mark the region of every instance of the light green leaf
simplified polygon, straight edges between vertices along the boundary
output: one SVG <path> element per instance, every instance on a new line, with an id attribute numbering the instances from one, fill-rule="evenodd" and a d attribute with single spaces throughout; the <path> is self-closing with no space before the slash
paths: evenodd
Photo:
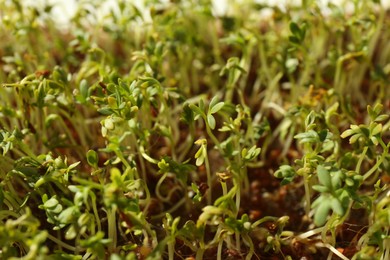
<path id="1" fill-rule="evenodd" d="M 362 138 L 362 135 L 360 134 L 356 134 L 354 135 L 350 138 L 349 143 L 352 144 L 356 142 L 361 136 Z"/>
<path id="2" fill-rule="evenodd" d="M 210 114 L 207 115 L 207 120 L 208 124 L 211 129 L 214 129 L 216 125 L 216 122 L 214 116 Z"/>
<path id="3" fill-rule="evenodd" d="M 376 117 L 374 121 L 377 122 L 379 122 L 387 120 L 389 117 L 389 115 L 378 115 L 380 116 Z"/>
<path id="4" fill-rule="evenodd" d="M 44 203 L 44 207 L 47 208 L 52 208 L 56 207 L 59 202 L 58 201 L 56 198 L 57 197 L 53 197 L 51 198 Z"/>
<path id="5" fill-rule="evenodd" d="M 323 203 L 319 204 L 315 212 L 314 218 L 314 222 L 316 226 L 320 226 L 324 225 L 328 216 L 329 212 L 331 208 L 329 202 L 324 200 Z"/>
<path id="6" fill-rule="evenodd" d="M 337 214 L 341 216 L 344 214 L 344 210 L 341 203 L 337 198 L 333 197 L 331 200 L 330 204 L 333 211 Z"/>
<path id="7" fill-rule="evenodd" d="M 216 96 L 214 96 L 210 102 L 209 105 L 210 109 L 216 105 L 218 101 L 218 97 Z"/>
<path id="8" fill-rule="evenodd" d="M 319 181 L 321 184 L 330 189 L 332 189 L 332 185 L 330 173 L 321 165 L 318 165 L 317 169 L 317 173 Z"/>
<path id="9" fill-rule="evenodd" d="M 78 166 L 81 162 L 79 161 L 74 163 L 70 165 L 69 165 L 68 169 L 70 170 L 73 169 Z"/>
<path id="10" fill-rule="evenodd" d="M 374 145 L 378 145 L 379 143 L 379 141 L 377 137 L 373 136 L 371 137 L 370 138 L 370 139 Z"/>
<path id="11" fill-rule="evenodd" d="M 371 132 L 371 135 L 376 135 L 382 132 L 382 124 L 376 124 L 376 127 L 375 125 Z"/>
<path id="12" fill-rule="evenodd" d="M 216 113 L 223 108 L 224 104 L 224 102 L 220 102 L 216 104 L 212 107 L 210 107 L 210 113 L 212 114 Z"/>
<path id="13" fill-rule="evenodd" d="M 313 190 L 323 193 L 329 192 L 329 190 L 326 186 L 318 185 L 314 185 L 312 186 Z"/>
<path id="14" fill-rule="evenodd" d="M 205 157 L 203 154 L 197 158 L 196 162 L 196 166 L 200 166 L 204 163 Z"/>

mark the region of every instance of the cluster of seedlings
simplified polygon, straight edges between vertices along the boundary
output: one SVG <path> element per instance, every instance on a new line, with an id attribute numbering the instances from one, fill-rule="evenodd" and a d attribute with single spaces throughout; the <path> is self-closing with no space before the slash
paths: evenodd
<path id="1" fill-rule="evenodd" d="M 212 0 L 145 1 L 143 10 L 129 1 L 121 0 L 104 12 L 105 1 L 80 1 L 66 29 L 56 25 L 52 5 L 25 6 L 19 1 L 0 1 L 0 258 L 5 259 L 197 259 L 390 259 L 390 29 L 390 13 L 375 0 L 351 1 L 353 9 L 330 4 L 320 7 L 315 0 L 304 0 L 300 6 L 270 6 L 252 1 L 231 1 L 223 15 L 214 11 Z"/>

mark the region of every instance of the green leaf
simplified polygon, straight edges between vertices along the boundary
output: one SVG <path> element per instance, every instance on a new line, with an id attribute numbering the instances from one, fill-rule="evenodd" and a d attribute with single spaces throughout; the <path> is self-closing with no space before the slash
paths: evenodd
<path id="1" fill-rule="evenodd" d="M 374 122 L 381 122 L 387 120 L 389 117 L 389 115 L 379 115 L 379 116 L 375 118 Z"/>
<path id="2" fill-rule="evenodd" d="M 80 83 L 79 87 L 81 96 L 82 97 L 82 101 L 85 101 L 88 97 L 88 84 L 86 80 L 87 79 L 83 79 Z"/>
<path id="3" fill-rule="evenodd" d="M 205 157 L 203 154 L 199 156 L 196 161 L 196 166 L 200 166 L 204 163 Z"/>
<path id="4" fill-rule="evenodd" d="M 359 127 L 361 134 L 365 137 L 369 137 L 370 135 L 370 129 L 365 125 L 359 125 Z"/>
<path id="5" fill-rule="evenodd" d="M 353 179 L 351 178 L 347 178 L 345 181 L 346 185 L 352 187 L 356 184 L 355 183 Z"/>
<path id="6" fill-rule="evenodd" d="M 55 207 L 50 209 L 50 212 L 57 214 L 61 213 L 63 209 L 63 206 L 61 204 L 57 204 Z"/>
<path id="7" fill-rule="evenodd" d="M 330 174 L 322 165 L 318 165 L 317 168 L 317 172 L 318 178 L 320 183 L 331 190 L 332 190 L 332 183 Z"/>
<path id="8" fill-rule="evenodd" d="M 103 121 L 104 123 L 104 127 L 109 130 L 113 130 L 115 127 L 115 125 L 113 119 L 109 118 L 107 118 Z"/>
<path id="9" fill-rule="evenodd" d="M 107 107 L 105 107 L 97 109 L 97 112 L 101 113 L 103 115 L 109 115 L 113 114 L 113 110 L 112 109 Z"/>
<path id="10" fill-rule="evenodd" d="M 349 143 L 352 144 L 354 144 L 357 140 L 358 142 L 359 137 L 360 138 L 364 136 L 360 134 L 355 134 L 350 138 Z"/>
<path id="11" fill-rule="evenodd" d="M 188 104 L 185 104 L 183 108 L 182 120 L 187 124 L 191 124 L 194 120 L 194 113 L 193 111 Z"/>
<path id="12" fill-rule="evenodd" d="M 244 152 L 244 151 L 245 147 L 242 151 L 242 157 L 246 160 L 251 160 L 255 158 L 260 154 L 261 150 L 261 149 L 256 147 L 256 145 L 255 145 L 250 148 L 250 149 Z M 246 155 L 243 155 L 243 151 L 245 154 Z"/>
<path id="13" fill-rule="evenodd" d="M 216 125 L 216 122 L 214 116 L 210 114 L 207 115 L 207 120 L 208 124 L 211 129 L 215 129 Z"/>
<path id="14" fill-rule="evenodd" d="M 44 206 L 46 209 L 55 208 L 59 202 L 58 201 L 56 197 L 53 197 L 51 198 L 44 203 Z"/>
<path id="15" fill-rule="evenodd" d="M 307 116 L 305 119 L 305 127 L 308 128 L 313 124 L 314 124 L 316 117 L 316 113 L 313 111 L 311 111 Z"/>
<path id="16" fill-rule="evenodd" d="M 157 165 L 158 165 L 158 167 L 162 173 L 168 172 L 170 168 L 169 162 L 168 164 L 163 158 Z"/>
<path id="17" fill-rule="evenodd" d="M 375 146 L 379 144 L 379 141 L 377 137 L 373 136 L 371 137 L 370 138 L 371 141 Z"/>
<path id="18" fill-rule="evenodd" d="M 204 100 L 202 99 L 200 99 L 199 102 L 199 107 L 202 112 L 205 110 Z"/>
<path id="19" fill-rule="evenodd" d="M 376 135 L 382 132 L 382 124 L 376 124 L 373 128 L 371 132 L 371 135 Z M 373 124 L 375 124 L 374 122 Z"/>
<path id="20" fill-rule="evenodd" d="M 325 119 L 328 125 L 329 123 L 330 125 L 330 120 L 333 115 L 337 115 L 337 111 L 339 106 L 339 103 L 337 102 L 335 103 L 330 107 L 326 110 L 325 115 Z"/>
<path id="21" fill-rule="evenodd" d="M 203 142 L 205 141 L 202 139 L 200 139 L 196 141 L 195 144 L 201 145 L 201 146 L 197 152 L 196 151 L 195 158 L 197 159 L 196 162 L 196 166 L 199 166 L 203 164 L 206 155 L 204 154 L 206 149 L 204 148 L 205 144 Z"/>
<path id="22" fill-rule="evenodd" d="M 321 130 L 318 134 L 320 141 L 323 142 L 328 139 L 332 137 L 332 133 L 331 133 L 326 129 L 322 129 L 324 130 Z"/>
<path id="23" fill-rule="evenodd" d="M 345 174 L 340 170 L 333 172 L 332 178 L 331 179 L 333 190 L 339 189 L 340 188 L 342 184 L 342 180 L 343 180 Z"/>
<path id="24" fill-rule="evenodd" d="M 72 225 L 66 230 L 65 235 L 65 239 L 69 240 L 74 239 L 77 235 L 78 233 L 75 228 L 74 225 Z"/>
<path id="25" fill-rule="evenodd" d="M 283 165 L 279 167 L 279 168 L 274 174 L 275 177 L 280 178 L 290 177 L 295 175 L 295 171 L 293 167 L 289 165 Z"/>
<path id="26" fill-rule="evenodd" d="M 189 107 L 196 115 L 203 115 L 204 113 L 201 108 L 200 108 L 197 106 L 193 104 L 190 104 Z"/>
<path id="27" fill-rule="evenodd" d="M 278 178 L 283 178 L 283 181 L 282 179 L 281 184 L 282 186 L 290 183 L 293 181 L 296 175 L 294 168 L 289 165 L 283 165 L 279 167 L 279 168 L 274 174 L 275 177 Z"/>
<path id="28" fill-rule="evenodd" d="M 282 186 L 286 185 L 290 183 L 294 180 L 294 177 L 286 177 L 281 181 L 280 185 L 281 183 L 281 187 Z"/>
<path id="29" fill-rule="evenodd" d="M 291 43 L 299 45 L 300 43 L 300 41 L 297 37 L 293 36 L 289 36 L 289 40 Z"/>
<path id="30" fill-rule="evenodd" d="M 77 216 L 78 218 L 79 212 L 76 206 L 72 206 L 64 210 L 58 215 L 58 219 L 61 223 L 66 224 L 67 224 L 71 223 Z"/>
<path id="31" fill-rule="evenodd" d="M 371 119 L 373 120 L 375 119 L 377 115 L 373 108 L 371 107 L 373 106 L 368 105 L 367 107 L 367 111 Z"/>
<path id="32" fill-rule="evenodd" d="M 309 131 L 302 133 L 300 133 L 294 136 L 295 139 L 299 139 L 299 142 L 302 143 L 317 143 L 319 141 L 319 137 L 317 133 L 313 130 L 309 130 Z"/>
<path id="33" fill-rule="evenodd" d="M 98 167 L 98 156 L 96 152 L 97 151 L 91 150 L 90 149 L 87 153 L 87 161 L 90 166 L 94 167 Z"/>
<path id="34" fill-rule="evenodd" d="M 315 190 L 319 192 L 324 193 L 329 192 L 329 188 L 325 187 L 327 186 L 318 185 L 314 185 L 312 186 L 313 190 Z"/>
<path id="35" fill-rule="evenodd" d="M 218 97 L 216 96 L 214 96 L 210 102 L 209 105 L 210 109 L 216 105 L 218 101 Z"/>
<path id="36" fill-rule="evenodd" d="M 382 106 L 384 105 L 380 103 L 376 103 L 374 107 L 374 110 L 376 114 L 380 114 L 378 113 L 382 112 L 384 106 Z"/>
<path id="37" fill-rule="evenodd" d="M 314 216 L 314 222 L 316 226 L 320 226 L 324 225 L 328 216 L 331 206 L 328 201 L 324 200 L 322 204 L 321 202 L 316 209 Z"/>
<path id="38" fill-rule="evenodd" d="M 46 93 L 45 92 L 46 80 L 45 78 L 39 86 L 38 89 L 35 94 L 36 94 L 36 105 L 40 108 L 42 108 L 44 106 Z"/>
<path id="39" fill-rule="evenodd" d="M 334 198 L 331 198 L 330 204 L 333 211 L 340 216 L 342 216 L 344 214 L 344 210 L 341 203 L 337 198 L 333 197 Z"/>
<path id="40" fill-rule="evenodd" d="M 356 133 L 356 131 L 352 129 L 348 129 L 344 131 L 340 136 L 343 138 L 345 138 L 352 135 Z"/>
<path id="41" fill-rule="evenodd" d="M 75 168 L 82 162 L 79 161 L 77 162 L 76 162 L 68 166 L 69 171 L 70 170 Z"/>
<path id="42" fill-rule="evenodd" d="M 290 30 L 292 34 L 296 36 L 300 36 L 301 32 L 301 31 L 298 25 L 296 24 L 298 23 L 293 22 L 292 21 L 289 25 Z"/>
<path id="43" fill-rule="evenodd" d="M 212 114 L 216 113 L 223 108 L 223 107 L 225 103 L 224 102 L 220 102 L 216 104 L 212 107 L 210 107 L 210 113 Z"/>

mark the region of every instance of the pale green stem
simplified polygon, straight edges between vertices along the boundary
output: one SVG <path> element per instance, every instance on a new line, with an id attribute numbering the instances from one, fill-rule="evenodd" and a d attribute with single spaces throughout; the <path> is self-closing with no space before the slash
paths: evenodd
<path id="1" fill-rule="evenodd" d="M 357 173 L 361 172 L 360 171 L 361 165 L 364 159 L 367 152 L 368 148 L 369 147 L 365 146 L 362 153 L 360 155 L 359 160 L 356 166 L 355 171 Z"/>
<path id="2" fill-rule="evenodd" d="M 14 212 L 15 211 L 7 210 L 1 210 L 0 213 L 0 220 L 4 220 L 2 219 L 7 218 L 11 216 L 12 216 L 16 218 L 20 217 L 18 216 L 20 215 Z"/>
<path id="3" fill-rule="evenodd" d="M 241 193 L 241 189 L 240 185 L 237 186 L 236 197 L 236 207 L 237 211 L 235 215 L 237 216 L 238 214 L 239 209 L 240 209 Z M 235 185 L 237 185 L 236 183 Z"/>
<path id="4" fill-rule="evenodd" d="M 371 175 L 371 174 L 375 172 L 383 162 L 385 158 L 388 154 L 388 151 L 389 147 L 384 143 L 382 139 L 379 140 L 381 147 L 382 145 L 383 150 L 382 154 L 380 158 L 374 166 L 368 172 L 364 174 L 363 179 L 364 180 L 368 179 Z"/>
<path id="5" fill-rule="evenodd" d="M 327 248 L 333 253 L 343 260 L 348 260 L 350 259 L 346 257 L 335 248 L 331 245 L 326 243 L 317 243 L 316 246 L 324 247 Z"/>
<path id="6" fill-rule="evenodd" d="M 175 238 L 173 237 L 174 238 L 170 239 L 172 241 L 168 241 L 167 245 L 168 249 L 168 254 L 169 260 L 174 260 L 174 255 L 175 249 L 174 251 L 175 243 Z"/>
<path id="7" fill-rule="evenodd" d="M 318 227 L 320 228 L 313 229 L 301 234 L 295 237 L 298 239 L 305 239 L 317 234 L 321 233 L 324 229 L 324 227 Z"/>
<path id="8" fill-rule="evenodd" d="M 277 217 L 267 216 L 265 217 L 264 217 L 254 222 L 251 226 L 251 228 L 254 228 L 262 224 L 263 223 L 270 221 L 276 221 L 278 218 Z"/>
<path id="9" fill-rule="evenodd" d="M 100 190 L 104 189 L 102 188 L 104 187 L 100 184 L 96 183 L 95 182 L 80 178 L 81 177 L 74 176 L 73 175 L 72 180 L 78 183 L 89 187 L 92 188 Z"/>
<path id="10" fill-rule="evenodd" d="M 364 181 L 370 177 L 371 175 L 372 174 L 377 170 L 382 163 L 384 159 L 384 156 L 382 155 L 375 165 L 373 165 L 375 166 L 368 171 L 368 172 L 363 175 L 363 179 Z"/>
<path id="11" fill-rule="evenodd" d="M 305 195 L 305 199 L 306 203 L 305 208 L 306 215 L 309 215 L 310 210 L 311 206 L 310 197 L 310 191 L 309 180 L 307 174 L 305 174 L 304 177 L 304 181 Z"/>
<path id="12" fill-rule="evenodd" d="M 206 124 L 206 129 L 207 133 L 213 142 L 217 147 L 219 151 L 223 152 L 223 150 L 220 144 L 220 143 L 216 137 L 212 132 L 211 128 L 209 127 L 207 123 Z M 207 120 L 205 117 L 205 122 L 207 122 Z"/>
<path id="13" fill-rule="evenodd" d="M 177 210 L 181 205 L 185 203 L 187 198 L 185 197 L 183 198 L 179 201 L 175 203 L 175 205 L 170 208 L 170 209 L 163 212 L 159 214 L 151 216 L 151 218 L 152 220 L 161 218 L 165 216 L 167 212 L 168 213 L 171 213 Z"/>
<path id="14" fill-rule="evenodd" d="M 208 205 L 211 205 L 212 201 L 212 181 L 211 170 L 208 155 L 206 151 L 205 156 L 205 165 L 207 177 L 207 184 L 209 188 L 207 192 L 207 201 Z"/>
<path id="15" fill-rule="evenodd" d="M 92 203 L 91 201 L 93 211 L 97 225 L 98 231 L 101 231 L 101 223 L 100 218 L 98 214 L 96 203 L 96 198 L 95 196 L 91 196 L 91 199 Z M 92 230 L 93 234 L 95 233 L 94 229 L 93 231 Z"/>
<path id="16" fill-rule="evenodd" d="M 222 191 L 224 197 L 228 192 L 227 191 L 227 186 L 225 181 L 221 181 Z M 228 235 L 226 239 L 227 241 L 228 248 L 231 248 L 231 237 L 229 236 Z"/>
<path id="17" fill-rule="evenodd" d="M 116 215 L 116 207 L 112 207 L 114 208 L 108 209 L 107 213 L 108 221 L 108 236 L 111 240 L 110 251 L 113 252 L 115 251 L 117 244 L 117 240 Z"/>
<path id="18" fill-rule="evenodd" d="M 198 249 L 196 253 L 196 260 L 203 260 L 204 250 L 205 252 L 204 246 L 202 246 L 199 248 Z"/>
<path id="19" fill-rule="evenodd" d="M 235 232 L 236 248 L 237 251 L 240 252 L 241 252 L 241 247 L 240 234 L 239 232 Z"/>
<path id="20" fill-rule="evenodd" d="M 224 240 L 220 240 L 218 243 L 217 252 L 217 260 L 222 260 L 222 249 Z"/>
<path id="21" fill-rule="evenodd" d="M 55 237 L 50 234 L 47 234 L 48 238 L 54 242 L 58 245 L 64 248 L 73 252 L 76 252 L 76 247 L 70 245 Z M 79 249 L 77 250 L 79 251 L 85 251 L 85 249 L 81 248 Z"/>
<path id="22" fill-rule="evenodd" d="M 169 202 L 169 198 L 168 196 L 166 197 L 162 196 L 162 194 L 160 192 L 160 186 L 161 186 L 163 182 L 166 178 L 168 174 L 169 173 L 164 173 L 158 181 L 156 185 L 156 195 L 160 201 L 161 200 L 163 202 Z"/>
<path id="23" fill-rule="evenodd" d="M 252 240 L 248 234 L 244 233 L 245 234 L 242 234 L 243 239 L 245 243 L 249 246 L 249 251 L 245 259 L 246 260 L 251 260 L 254 253 L 254 245 Z"/>

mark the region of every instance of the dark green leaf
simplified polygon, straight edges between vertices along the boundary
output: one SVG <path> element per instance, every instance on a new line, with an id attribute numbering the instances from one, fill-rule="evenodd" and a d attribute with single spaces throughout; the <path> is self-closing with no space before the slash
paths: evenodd
<path id="1" fill-rule="evenodd" d="M 301 31 L 298 25 L 296 24 L 298 23 L 293 22 L 292 21 L 289 25 L 290 30 L 292 34 L 296 36 L 300 36 L 301 32 Z"/>
<path id="2" fill-rule="evenodd" d="M 87 153 L 87 160 L 88 164 L 94 167 L 97 167 L 98 165 L 98 157 L 96 151 L 92 150 L 89 150 Z"/>

